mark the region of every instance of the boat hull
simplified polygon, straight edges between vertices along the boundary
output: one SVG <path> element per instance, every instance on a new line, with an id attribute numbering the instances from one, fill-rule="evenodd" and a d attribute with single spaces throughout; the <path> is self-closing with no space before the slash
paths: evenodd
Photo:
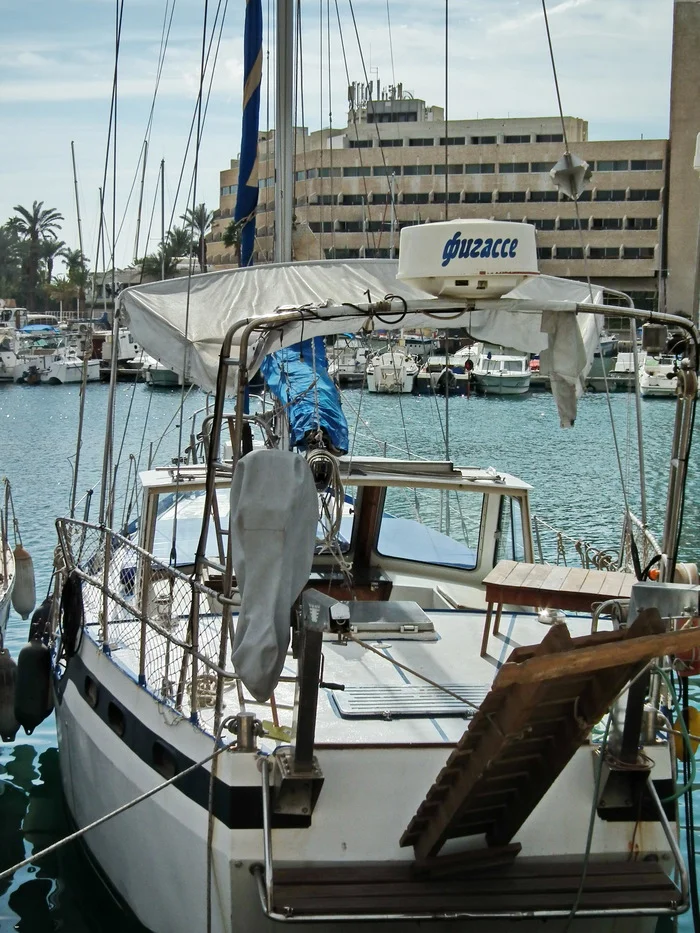
<path id="1" fill-rule="evenodd" d="M 475 373 L 475 382 L 478 391 L 484 394 L 495 395 L 520 395 L 529 392 L 531 378 L 530 373 L 513 375 L 493 373 L 483 374 Z"/>

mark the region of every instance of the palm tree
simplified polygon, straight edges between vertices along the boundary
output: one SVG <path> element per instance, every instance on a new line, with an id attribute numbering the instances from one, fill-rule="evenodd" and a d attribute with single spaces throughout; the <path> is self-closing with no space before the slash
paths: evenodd
<path id="1" fill-rule="evenodd" d="M 26 249 L 17 232 L 15 223 L 9 221 L 4 225 L 0 227 L 0 293 L 5 297 L 18 298 L 21 284 L 22 266 Z"/>
<path id="2" fill-rule="evenodd" d="M 237 264 L 240 265 L 241 234 L 242 230 L 243 222 L 232 219 L 227 226 L 224 231 L 222 239 L 224 244 L 227 248 L 234 248 L 236 257 Z"/>
<path id="3" fill-rule="evenodd" d="M 180 259 L 190 255 L 193 243 L 189 230 L 184 227 L 174 227 L 168 232 L 165 247 L 166 256 L 170 256 L 176 259 Z"/>
<path id="4" fill-rule="evenodd" d="M 16 230 L 28 243 L 28 249 L 24 269 L 27 292 L 27 307 L 29 311 L 34 311 L 36 307 L 36 300 L 39 266 L 41 255 L 40 241 L 48 239 L 56 239 L 56 231 L 60 229 L 60 223 L 65 218 L 56 210 L 51 208 L 43 209 L 44 202 L 34 201 L 31 210 L 18 205 L 13 208 L 17 216 L 14 225 Z"/>
<path id="5" fill-rule="evenodd" d="M 210 230 L 213 218 L 213 212 L 208 210 L 203 202 L 193 208 L 187 208 L 185 212 L 181 217 L 190 231 L 193 241 L 196 235 L 198 240 L 197 247 L 197 254 L 201 272 L 207 272 L 207 266 L 206 235 Z"/>
<path id="6" fill-rule="evenodd" d="M 137 262 L 141 267 L 141 274 L 142 278 L 146 277 L 150 279 L 160 280 L 164 269 L 166 279 L 171 278 L 176 274 L 178 258 L 170 253 L 166 243 L 164 254 L 161 246 L 156 253 L 147 255 Z"/>
<path id="7" fill-rule="evenodd" d="M 89 274 L 88 270 L 89 260 L 79 249 L 72 250 L 66 247 L 61 255 L 66 263 L 68 281 L 77 289 L 78 301 L 78 317 L 84 313 L 85 301 L 85 292 L 89 279 Z"/>
<path id="8" fill-rule="evenodd" d="M 40 241 L 40 253 L 41 259 L 46 263 L 47 283 L 50 286 L 53 275 L 53 269 L 55 261 L 57 257 L 63 257 L 65 251 L 66 245 L 64 241 L 53 238 L 48 238 Z"/>

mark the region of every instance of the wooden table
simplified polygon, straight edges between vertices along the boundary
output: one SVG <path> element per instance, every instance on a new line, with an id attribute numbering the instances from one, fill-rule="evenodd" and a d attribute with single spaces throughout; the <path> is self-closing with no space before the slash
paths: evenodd
<path id="1" fill-rule="evenodd" d="M 550 607 L 569 611 L 590 612 L 593 603 L 619 598 L 626 599 L 630 597 L 632 586 L 636 580 L 635 575 L 631 573 L 584 569 L 562 566 L 501 560 L 485 578 L 487 612 L 481 648 L 481 656 L 485 656 L 489 636 L 494 604 L 496 609 L 493 633 L 498 634 L 503 604 L 533 607 L 539 609 Z"/>

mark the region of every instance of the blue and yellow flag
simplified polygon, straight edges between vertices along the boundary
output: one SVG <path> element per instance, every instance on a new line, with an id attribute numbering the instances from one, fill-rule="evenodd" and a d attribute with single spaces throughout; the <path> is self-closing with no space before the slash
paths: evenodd
<path id="1" fill-rule="evenodd" d="M 244 85 L 241 147 L 237 193 L 234 221 L 242 224 L 240 234 L 240 265 L 244 266 L 252 264 L 255 235 L 255 213 L 258 201 L 258 141 L 261 79 L 262 75 L 262 0 L 247 0 L 244 33 Z"/>

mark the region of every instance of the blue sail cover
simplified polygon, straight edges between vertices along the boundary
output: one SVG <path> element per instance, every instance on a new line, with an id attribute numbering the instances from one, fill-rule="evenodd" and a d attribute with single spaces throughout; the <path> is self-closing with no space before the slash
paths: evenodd
<path id="1" fill-rule="evenodd" d="M 348 451 L 348 425 L 341 407 L 338 389 L 328 374 L 326 348 L 322 337 L 316 337 L 283 349 L 265 357 L 260 368 L 269 390 L 286 408 L 290 429 L 290 445 L 304 449 L 307 443 L 306 436 L 309 432 L 316 433 L 320 427 L 325 433 L 333 446 L 342 454 Z"/>
<path id="2" fill-rule="evenodd" d="M 255 234 L 255 211 L 258 201 L 258 166 L 257 161 L 261 79 L 262 75 L 262 0 L 247 0 L 244 31 L 244 80 L 242 134 L 237 193 L 234 215 L 234 222 L 244 221 L 240 234 L 240 266 L 252 265 Z"/>

